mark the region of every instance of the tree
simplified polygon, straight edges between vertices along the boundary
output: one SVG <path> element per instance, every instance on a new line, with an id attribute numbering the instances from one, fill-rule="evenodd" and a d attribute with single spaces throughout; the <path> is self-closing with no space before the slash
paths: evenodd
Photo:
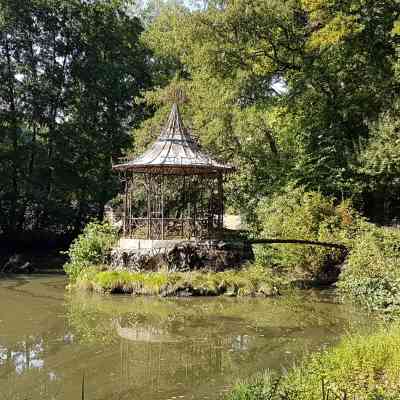
<path id="1" fill-rule="evenodd" d="M 362 150 L 359 157 L 360 167 L 360 173 L 364 176 L 367 187 L 365 191 L 370 194 L 369 201 L 366 206 L 371 208 L 372 212 L 376 219 L 390 223 L 394 217 L 399 215 L 400 206 L 400 128 L 399 107 L 397 106 L 393 111 L 384 113 L 376 123 L 372 124 L 370 137 L 366 145 Z"/>
<path id="2" fill-rule="evenodd" d="M 158 59 L 174 60 L 175 74 L 169 73 L 169 79 L 178 79 L 188 92 L 191 104 L 186 118 L 200 134 L 203 145 L 210 147 L 226 160 L 234 160 L 239 167 L 239 174 L 233 182 L 232 203 L 245 210 L 254 209 L 259 199 L 270 194 L 291 181 L 339 198 L 355 196 L 360 204 L 365 197 L 363 177 L 355 170 L 360 143 L 369 139 L 371 122 L 377 119 L 380 113 L 390 107 L 398 96 L 399 88 L 394 72 L 394 62 L 399 39 L 392 32 L 400 14 L 400 5 L 397 0 L 372 2 L 365 0 L 340 1 L 304 0 L 282 0 L 254 1 L 243 0 L 221 1 L 209 1 L 207 8 L 194 11 L 185 7 L 170 8 L 161 13 L 144 35 L 144 40 L 153 50 Z M 136 134 L 139 144 L 150 126 L 159 123 L 164 112 L 159 105 L 165 87 L 147 94 L 147 100 L 159 110 L 151 121 L 147 121 Z M 286 88 L 282 91 L 276 90 L 278 82 Z"/>
<path id="3" fill-rule="evenodd" d="M 116 193 L 119 179 L 111 173 L 111 158 L 119 157 L 130 142 L 129 130 L 138 124 L 145 112 L 143 106 L 134 104 L 133 98 L 150 85 L 151 80 L 147 69 L 149 53 L 138 39 L 143 27 L 139 20 L 128 13 L 128 3 L 121 0 L 88 2 L 81 0 L 0 0 L 0 7 L 0 161 L 0 232 L 13 235 L 26 231 L 48 231 L 58 233 L 69 233 L 78 231 L 90 216 L 101 215 L 104 204 Z"/>

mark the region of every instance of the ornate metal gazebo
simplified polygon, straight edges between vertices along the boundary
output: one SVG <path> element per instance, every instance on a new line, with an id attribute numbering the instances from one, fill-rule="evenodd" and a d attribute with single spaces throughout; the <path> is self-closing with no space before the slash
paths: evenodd
<path id="1" fill-rule="evenodd" d="M 188 130 L 184 127 L 177 104 L 173 104 L 168 120 L 159 137 L 144 154 L 132 160 L 125 160 L 112 168 L 120 172 L 125 184 L 123 226 L 124 237 L 154 239 L 162 240 L 167 239 L 216 238 L 222 232 L 223 226 L 224 203 L 223 180 L 224 174 L 234 171 L 234 167 L 218 162 L 201 150 L 196 140 L 190 135 Z"/>

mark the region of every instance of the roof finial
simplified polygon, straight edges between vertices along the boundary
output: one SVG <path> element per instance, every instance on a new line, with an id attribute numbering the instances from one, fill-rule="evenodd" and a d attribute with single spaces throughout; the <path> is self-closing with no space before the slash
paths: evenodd
<path id="1" fill-rule="evenodd" d="M 184 104 L 188 102 L 188 96 L 187 96 L 185 91 L 181 85 L 176 82 L 174 82 L 166 89 L 165 93 L 164 98 L 165 103 L 170 103 L 180 105 Z"/>

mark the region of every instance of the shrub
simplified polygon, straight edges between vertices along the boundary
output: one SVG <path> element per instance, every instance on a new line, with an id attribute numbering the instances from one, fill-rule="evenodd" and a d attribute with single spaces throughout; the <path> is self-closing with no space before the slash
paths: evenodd
<path id="1" fill-rule="evenodd" d="M 77 237 L 72 243 L 67 253 L 69 257 L 69 262 L 63 267 L 72 282 L 75 282 L 82 270 L 91 266 L 105 264 L 108 260 L 112 248 L 115 244 L 118 238 L 116 229 L 110 224 L 106 222 L 95 222 L 88 223 L 82 234 Z"/>
<path id="2" fill-rule="evenodd" d="M 335 199 L 326 197 L 317 192 L 307 192 L 303 187 L 295 188 L 289 185 L 283 193 L 275 195 L 261 202 L 258 208 L 258 215 L 262 236 L 268 238 L 299 239 L 341 243 L 349 245 L 357 233 L 362 220 L 360 216 L 351 206 L 350 201 L 345 201 L 336 206 Z M 326 267 L 342 261 L 342 255 L 340 250 L 314 246 L 287 244 L 279 244 L 266 247 L 256 253 L 257 261 L 263 263 L 273 265 L 276 269 L 294 272 L 313 278 L 317 277 Z"/>
<path id="3" fill-rule="evenodd" d="M 378 333 L 368 336 L 355 335 L 346 337 L 337 347 L 312 355 L 300 365 L 294 367 L 277 379 L 269 373 L 263 378 L 244 384 L 237 385 L 229 396 L 229 400 L 339 400 L 346 399 L 369 400 L 391 400 L 398 399 L 400 394 L 400 325 L 394 325 L 389 329 L 382 329 Z"/>
<path id="4" fill-rule="evenodd" d="M 372 224 L 365 224 L 363 232 L 355 239 L 345 268 L 340 277 L 338 287 L 343 294 L 348 295 L 359 302 L 374 310 L 382 310 L 393 311 L 399 308 L 400 304 L 400 229 L 385 227 L 378 227 Z"/>

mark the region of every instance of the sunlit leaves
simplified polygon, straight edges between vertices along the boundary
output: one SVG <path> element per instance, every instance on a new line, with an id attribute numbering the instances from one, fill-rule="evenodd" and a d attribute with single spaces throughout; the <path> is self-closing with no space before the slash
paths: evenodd
<path id="1" fill-rule="evenodd" d="M 330 22 L 312 34 L 308 43 L 308 47 L 312 50 L 318 48 L 322 49 L 329 46 L 336 45 L 342 42 L 352 34 L 358 32 L 362 30 L 362 26 L 357 23 L 358 18 L 355 16 L 347 16 L 339 14 L 334 17 Z"/>
<path id="2" fill-rule="evenodd" d="M 391 106 L 396 96 L 396 87 L 393 81 L 396 68 L 396 38 L 398 2 L 355 0 L 344 2 L 336 0 L 268 1 L 235 0 L 227 2 L 209 2 L 208 7 L 194 11 L 180 7 L 163 12 L 148 29 L 143 38 L 159 58 L 175 59 L 175 71 L 165 83 L 173 76 L 186 87 L 190 101 L 184 111 L 186 121 L 193 126 L 203 144 L 221 157 L 235 162 L 239 172 L 231 181 L 235 190 L 234 202 L 241 197 L 241 205 L 257 203 L 257 198 L 267 195 L 289 181 L 300 182 L 308 187 L 339 196 L 359 195 L 366 187 L 354 169 L 359 143 L 369 137 L 370 122 L 376 119 L 380 112 Z M 285 91 L 275 92 L 273 82 L 284 82 Z M 165 112 L 158 111 L 155 118 L 159 124 Z M 139 142 L 147 126 L 147 121 L 138 135 Z M 271 146 L 271 137 L 275 142 L 277 153 Z M 151 96 L 161 96 L 157 89 Z"/>

